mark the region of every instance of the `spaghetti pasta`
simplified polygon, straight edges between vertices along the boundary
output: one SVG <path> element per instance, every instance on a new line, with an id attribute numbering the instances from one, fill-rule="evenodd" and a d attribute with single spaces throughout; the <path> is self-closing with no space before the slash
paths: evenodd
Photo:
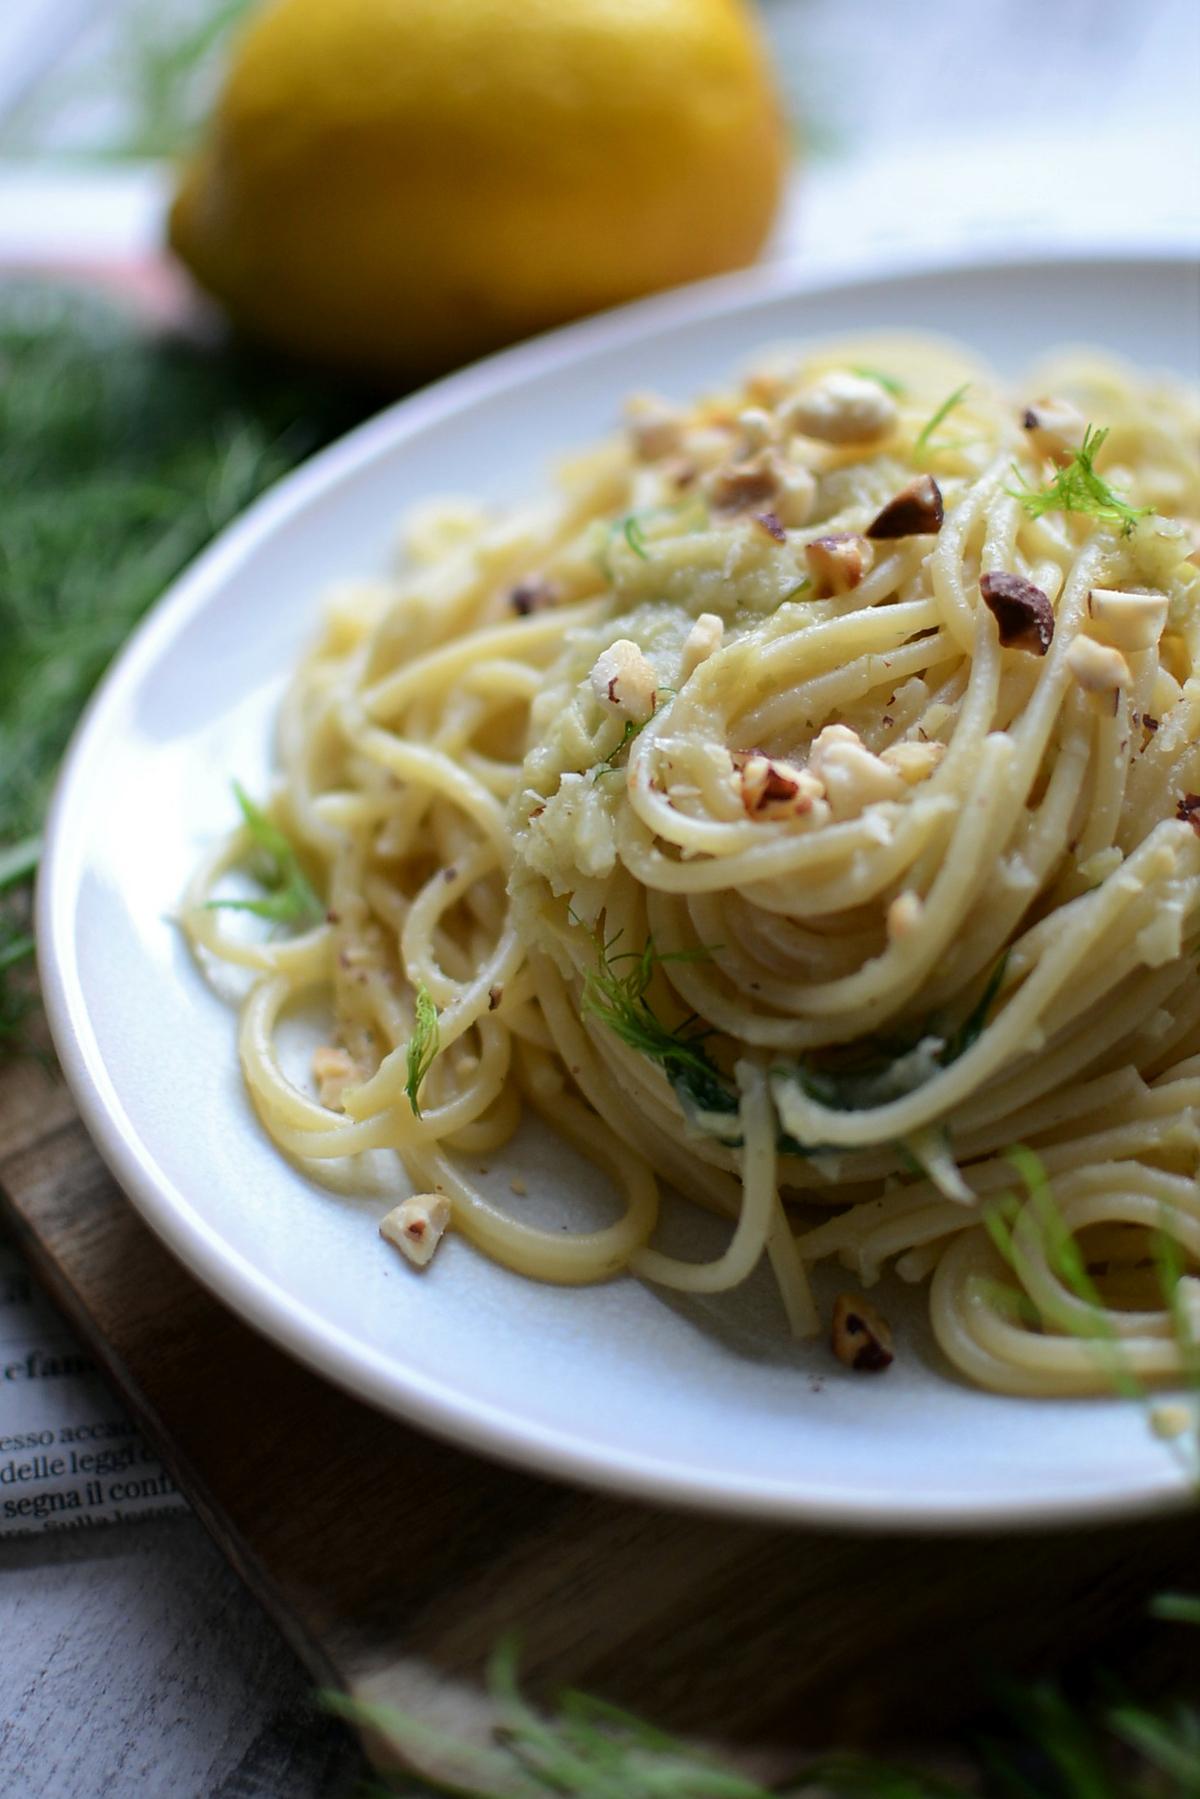
<path id="1" fill-rule="evenodd" d="M 455 1230 L 514 1271 L 579 1284 L 627 1271 L 685 1292 L 722 1292 L 769 1258 L 794 1332 L 819 1328 L 807 1270 L 834 1257 L 869 1284 L 887 1267 L 930 1284 L 932 1324 L 944 1353 L 968 1378 L 1004 1392 L 1071 1393 L 1101 1389 L 1110 1377 L 1094 1340 L 1119 1347 L 1142 1379 L 1179 1375 L 1178 1307 L 1200 1262 L 1200 678 L 1200 409 L 1192 393 L 1090 353 L 1057 357 L 1008 397 L 993 374 L 951 344 L 897 337 L 766 355 L 732 387 L 685 410 L 646 397 L 631 404 L 626 433 L 564 465 L 553 497 L 498 517 L 447 502 L 409 521 L 406 566 L 394 583 L 349 584 L 331 598 L 323 632 L 291 683 L 280 720 L 280 780 L 268 808 L 322 895 L 325 917 L 287 937 L 238 928 L 225 885 L 255 847 L 247 825 L 212 851 L 190 885 L 183 916 L 196 951 L 251 971 L 238 1044 L 258 1115 L 283 1151 L 314 1164 L 379 1148 L 396 1152 L 409 1187 L 447 1196 Z M 527 1107 L 608 1171 L 624 1200 L 617 1222 L 579 1236 L 537 1228 L 486 1195 L 468 1166 L 509 1139 Z M 281 1013 L 307 994 L 328 995 L 332 1042 L 319 1094 L 289 1078 L 276 1047 Z M 732 1221 L 724 1252 L 704 1265 L 669 1254 L 655 1242 L 661 1182 Z M 1042 1189 L 1013 1200 L 1015 1143 L 1031 1146 L 1050 1181 L 1061 1229 L 1095 1282 L 1090 1299 L 1069 1286 L 1038 1233 Z"/>

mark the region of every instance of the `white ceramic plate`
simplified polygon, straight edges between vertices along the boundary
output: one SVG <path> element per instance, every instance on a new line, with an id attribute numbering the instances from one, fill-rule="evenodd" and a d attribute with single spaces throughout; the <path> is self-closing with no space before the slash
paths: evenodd
<path id="1" fill-rule="evenodd" d="M 685 398 L 767 340 L 903 325 L 954 333 L 1012 372 L 1051 345 L 1082 339 L 1194 375 L 1200 365 L 1200 280 L 1192 263 L 1162 258 L 976 264 L 834 283 L 779 269 L 666 296 L 499 356 L 395 407 L 313 460 L 262 500 L 174 586 L 119 659 L 78 732 L 56 800 L 38 905 L 43 980 L 54 1039 L 79 1106 L 103 1154 L 144 1218 L 195 1274 L 250 1322 L 352 1393 L 460 1443 L 547 1472 L 644 1496 L 750 1515 L 885 1527 L 1042 1520 L 1171 1505 L 1184 1497 L 1184 1481 L 1134 1404 L 1033 1402 L 989 1396 L 962 1385 L 941 1361 L 924 1325 L 924 1296 L 884 1300 L 900 1321 L 897 1363 L 873 1380 L 841 1370 L 823 1344 L 790 1343 L 767 1277 L 721 1300 L 685 1301 L 625 1279 L 590 1290 L 553 1289 L 506 1274 L 451 1238 L 425 1277 L 415 1277 L 375 1231 L 386 1201 L 358 1174 L 340 1194 L 305 1177 L 276 1153 L 255 1122 L 236 1068 L 233 1013 L 201 978 L 169 916 L 201 848 L 231 822 L 230 776 L 260 788 L 267 776 L 273 710 L 283 678 L 312 630 L 321 592 L 332 579 L 383 568 L 404 506 L 431 492 L 464 491 L 502 502 L 534 491 L 552 452 L 608 429 L 624 391 L 648 385 Z M 541 1215 L 579 1220 L 590 1203 L 587 1170 L 533 1135 L 490 1170 L 499 1195 L 519 1166 Z"/>

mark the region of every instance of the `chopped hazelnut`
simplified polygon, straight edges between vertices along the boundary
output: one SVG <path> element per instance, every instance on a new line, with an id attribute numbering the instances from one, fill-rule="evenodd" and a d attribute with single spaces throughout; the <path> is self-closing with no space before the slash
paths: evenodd
<path id="1" fill-rule="evenodd" d="M 879 758 L 886 766 L 895 770 L 908 785 L 915 785 L 929 776 L 939 764 L 945 753 L 945 746 L 938 740 L 904 741 L 883 749 Z"/>
<path id="2" fill-rule="evenodd" d="M 706 483 L 708 496 L 718 512 L 733 513 L 764 505 L 774 500 L 778 487 L 777 460 L 767 452 L 749 459 L 724 465 L 716 470 Z"/>
<path id="3" fill-rule="evenodd" d="M 680 672 L 681 680 L 686 681 L 699 665 L 722 646 L 724 628 L 723 621 L 717 614 L 701 613 L 691 628 L 682 646 Z"/>
<path id="4" fill-rule="evenodd" d="M 923 914 L 923 902 L 917 894 L 910 890 L 905 890 L 893 898 L 888 907 L 886 917 L 886 927 L 889 940 L 898 941 L 911 936 L 920 924 Z"/>
<path id="5" fill-rule="evenodd" d="M 745 382 L 745 392 L 755 405 L 770 409 L 776 407 L 789 386 L 794 383 L 795 371 L 790 364 L 786 366 L 777 357 L 748 373 Z"/>
<path id="6" fill-rule="evenodd" d="M 813 584 L 814 597 L 819 598 L 842 595 L 856 587 L 870 568 L 874 553 L 872 545 L 863 536 L 852 533 L 836 533 L 815 539 L 805 546 L 805 559 Z"/>
<path id="7" fill-rule="evenodd" d="M 780 416 L 785 427 L 822 442 L 839 445 L 871 442 L 892 431 L 897 419 L 897 408 L 891 396 L 875 381 L 836 369 L 818 377 L 804 386 L 783 405 Z"/>
<path id="8" fill-rule="evenodd" d="M 786 530 L 777 515 L 769 511 L 753 515 L 756 523 L 775 541 L 782 544 L 787 542 Z"/>
<path id="9" fill-rule="evenodd" d="M 979 585 L 982 598 L 996 621 L 1000 645 L 1041 656 L 1046 654 L 1054 635 L 1054 612 L 1047 595 L 1036 585 L 1017 574 L 1004 571 L 988 571 L 981 575 Z"/>
<path id="10" fill-rule="evenodd" d="M 634 642 L 628 639 L 618 639 L 600 655 L 591 671 L 590 682 L 593 693 L 602 706 L 642 724 L 650 718 L 655 708 L 657 679 L 654 669 Z"/>
<path id="11" fill-rule="evenodd" d="M 688 424 L 683 436 L 682 455 L 699 470 L 711 471 L 730 458 L 730 442 L 729 433 L 710 423 Z"/>
<path id="12" fill-rule="evenodd" d="M 816 498 L 816 480 L 808 469 L 784 463 L 773 450 L 767 449 L 749 459 L 720 466 L 706 479 L 705 486 L 710 501 L 718 513 L 731 514 L 769 508 L 783 527 L 802 525 L 810 515 Z"/>
<path id="13" fill-rule="evenodd" d="M 782 760 L 774 760 L 759 751 L 731 753 L 744 810 L 754 819 L 774 819 L 804 816 L 812 811 L 815 803 L 823 798 L 824 790 L 821 781 L 798 765 Z"/>
<path id="14" fill-rule="evenodd" d="M 678 453 L 681 447 L 683 419 L 677 409 L 655 394 L 644 393 L 631 396 L 625 407 L 626 426 L 635 456 L 641 462 L 654 462 Z"/>
<path id="15" fill-rule="evenodd" d="M 1069 463 L 1082 443 L 1086 427 L 1086 420 L 1071 403 L 1061 399 L 1045 398 L 1034 402 L 1023 410 L 1021 422 L 1036 451 L 1060 464 Z"/>
<path id="16" fill-rule="evenodd" d="M 524 578 L 509 589 L 507 596 L 508 605 L 519 616 L 526 616 L 550 609 L 557 604 L 559 596 L 558 588 L 552 583 L 539 576 L 534 575 Z"/>
<path id="17" fill-rule="evenodd" d="M 940 529 L 945 515 L 940 487 L 931 475 L 922 475 L 913 479 L 885 505 L 867 528 L 866 537 L 877 540 L 936 534 Z"/>
<path id="18" fill-rule="evenodd" d="M 898 799 L 904 794 L 906 784 L 901 774 L 869 750 L 850 727 L 835 724 L 824 728 L 813 743 L 809 758 L 809 770 L 822 783 L 834 818 L 839 821 L 857 817 L 867 805 L 877 801 Z"/>
<path id="19" fill-rule="evenodd" d="M 313 1052 L 312 1071 L 318 1087 L 318 1096 L 322 1105 L 332 1110 L 341 1109 L 343 1094 L 347 1088 L 360 1084 L 365 1078 L 363 1070 L 344 1048 L 331 1045 L 321 1045 Z"/>
<path id="20" fill-rule="evenodd" d="M 738 414 L 737 423 L 741 434 L 743 453 L 749 455 L 766 447 L 771 440 L 774 430 L 774 422 L 769 412 L 757 405 L 745 409 Z"/>
<path id="21" fill-rule="evenodd" d="M 1089 635 L 1122 651 L 1137 652 L 1152 649 L 1159 641 L 1167 620 L 1168 602 L 1166 595 L 1116 590 L 1092 589 L 1088 594 Z"/>
<path id="22" fill-rule="evenodd" d="M 1178 801 L 1176 809 L 1176 817 L 1182 821 L 1188 823 L 1196 834 L 1200 837 L 1200 795 L 1193 793 L 1187 793 Z"/>
<path id="23" fill-rule="evenodd" d="M 892 1334 L 888 1323 L 876 1309 L 860 1296 L 844 1293 L 837 1296 L 834 1304 L 831 1333 L 831 1346 L 838 1359 L 855 1371 L 882 1372 L 894 1361 Z"/>
<path id="24" fill-rule="evenodd" d="M 1113 694 L 1130 683 L 1130 673 L 1128 665 L 1120 652 L 1110 646 L 1102 645 L 1085 636 L 1074 638 L 1066 653 L 1066 663 L 1079 686 L 1089 694 Z"/>
<path id="25" fill-rule="evenodd" d="M 678 457 L 666 464 L 662 471 L 664 478 L 678 491 L 684 491 L 695 482 L 699 472 L 696 464 L 685 457 Z"/>
<path id="26" fill-rule="evenodd" d="M 380 1234 L 398 1247 L 413 1266 L 424 1267 L 429 1263 L 450 1222 L 451 1208 L 448 1198 L 443 1194 L 427 1193 L 412 1196 L 388 1213 L 380 1223 Z"/>
<path id="27" fill-rule="evenodd" d="M 779 484 L 774 506 L 775 514 L 785 527 L 796 528 L 804 525 L 810 518 L 816 503 L 817 485 L 815 477 L 807 468 L 791 463 L 783 463 L 779 471 Z"/>

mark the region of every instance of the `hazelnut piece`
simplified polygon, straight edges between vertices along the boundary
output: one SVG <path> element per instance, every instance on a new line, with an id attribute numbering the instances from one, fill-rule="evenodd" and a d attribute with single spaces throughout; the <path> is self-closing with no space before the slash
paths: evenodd
<path id="1" fill-rule="evenodd" d="M 1023 428 L 1028 433 L 1035 449 L 1061 466 L 1070 461 L 1083 441 L 1086 423 L 1082 415 L 1069 401 L 1051 397 L 1037 400 L 1023 410 L 1021 420 Z"/>
<path id="2" fill-rule="evenodd" d="M 652 463 L 677 453 L 682 441 L 683 416 L 677 409 L 654 393 L 644 393 L 632 396 L 625 406 L 625 419 L 634 454 L 642 463 Z"/>
<path id="3" fill-rule="evenodd" d="M 1052 641 L 1054 632 L 1054 613 L 1049 599 L 1039 587 L 1017 574 L 1004 571 L 988 571 L 981 575 L 979 585 L 982 598 L 996 621 L 1001 645 L 1006 648 L 1014 648 L 1039 656 L 1045 655 Z"/>
<path id="4" fill-rule="evenodd" d="M 690 629 L 681 649 L 680 678 L 686 681 L 699 666 L 720 648 L 723 640 L 724 626 L 720 616 L 712 613 L 701 613 Z"/>
<path id="5" fill-rule="evenodd" d="M 898 417 L 894 399 L 876 382 L 848 371 L 832 370 L 811 381 L 790 399 L 781 411 L 783 422 L 789 428 L 816 440 L 840 446 L 874 441 L 894 429 Z"/>
<path id="6" fill-rule="evenodd" d="M 911 481 L 884 506 L 866 530 L 866 537 L 876 540 L 893 539 L 917 535 L 933 535 L 940 530 L 944 516 L 943 498 L 937 481 L 930 475 L 921 475 Z"/>
<path id="7" fill-rule="evenodd" d="M 590 673 L 589 679 L 592 692 L 601 705 L 638 723 L 646 723 L 655 711 L 657 688 L 657 674 L 636 643 L 629 639 L 617 639 L 599 656 Z"/>
<path id="8" fill-rule="evenodd" d="M 1071 644 L 1067 652 L 1066 661 L 1076 682 L 1087 694 L 1116 696 L 1117 691 L 1128 686 L 1130 681 L 1130 669 L 1119 651 L 1110 646 L 1102 645 L 1087 637 L 1079 636 Z"/>
<path id="9" fill-rule="evenodd" d="M 821 598 L 843 595 L 857 586 L 870 568 L 874 553 L 871 545 L 863 536 L 852 533 L 835 533 L 811 541 L 805 548 L 805 559 L 813 583 L 814 597 Z"/>
<path id="10" fill-rule="evenodd" d="M 436 1192 L 413 1195 L 389 1212 L 380 1223 L 380 1234 L 400 1249 L 409 1262 L 418 1267 L 427 1267 L 451 1219 L 451 1206 L 447 1197 Z"/>
<path id="11" fill-rule="evenodd" d="M 535 574 L 519 581 L 508 590 L 507 602 L 514 613 L 522 617 L 547 610 L 555 606 L 559 597 L 558 591 L 554 584 Z"/>
<path id="12" fill-rule="evenodd" d="M 876 1309 L 860 1296 L 843 1292 L 836 1298 L 833 1311 L 830 1345 L 840 1361 L 855 1371 L 882 1372 L 894 1361 L 892 1334 L 888 1323 Z"/>
<path id="13" fill-rule="evenodd" d="M 751 818 L 772 819 L 804 816 L 812 811 L 815 803 L 824 796 L 823 784 L 806 769 L 785 761 L 772 759 L 759 751 L 731 752 L 744 809 Z"/>
<path id="14" fill-rule="evenodd" d="M 1156 647 L 1167 621 L 1169 604 L 1166 594 L 1096 588 L 1089 591 L 1087 605 L 1090 622 L 1089 633 L 1101 641 L 1122 651 L 1138 653 Z"/>

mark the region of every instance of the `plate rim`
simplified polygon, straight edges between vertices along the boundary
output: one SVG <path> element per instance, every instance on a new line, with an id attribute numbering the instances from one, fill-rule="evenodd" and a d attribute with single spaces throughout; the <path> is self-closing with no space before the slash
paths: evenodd
<path id="1" fill-rule="evenodd" d="M 160 646 L 200 612 L 240 562 L 336 485 L 445 418 L 590 353 L 603 353 L 677 323 L 690 325 L 784 299 L 876 286 L 889 280 L 989 271 L 1037 276 L 1066 269 L 1179 266 L 1196 270 L 1194 247 L 1169 239 L 1152 243 L 1073 246 L 1051 254 L 1023 245 L 879 259 L 851 257 L 810 267 L 791 259 L 669 291 L 570 325 L 491 356 L 391 404 L 311 457 L 261 496 L 190 563 L 156 601 L 112 661 L 75 728 L 63 760 L 45 826 L 34 916 L 43 1004 L 64 1077 L 95 1147 L 140 1217 L 195 1279 L 246 1323 L 323 1378 L 388 1415 L 466 1449 L 530 1472 L 628 1498 L 765 1523 L 915 1531 L 1050 1527 L 1183 1510 L 1194 1497 L 1163 1457 L 1162 1473 L 1093 1487 L 1069 1482 L 1023 1499 L 932 1488 L 918 1498 L 875 1497 L 857 1485 L 809 1490 L 765 1475 L 711 1474 L 639 1451 L 628 1452 L 534 1420 L 408 1368 L 355 1339 L 268 1277 L 224 1239 L 159 1167 L 143 1143 L 99 1054 L 70 924 L 74 902 L 72 825 L 74 793 L 92 749 Z"/>

